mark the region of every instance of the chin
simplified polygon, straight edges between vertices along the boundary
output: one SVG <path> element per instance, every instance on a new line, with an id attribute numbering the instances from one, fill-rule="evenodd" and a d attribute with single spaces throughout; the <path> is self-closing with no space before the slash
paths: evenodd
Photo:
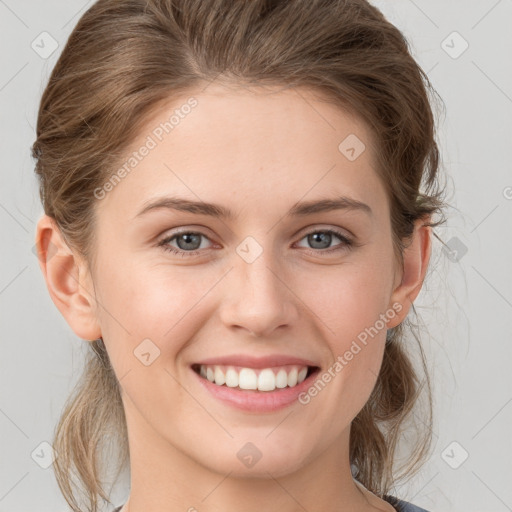
<path id="1" fill-rule="evenodd" d="M 267 479 L 271 476 L 276 477 L 281 477 L 293 473 L 300 468 L 305 458 L 297 456 L 291 457 L 291 452 L 284 452 L 281 445 L 280 450 L 274 450 L 269 446 L 260 449 L 256 448 L 256 443 L 253 444 L 249 442 L 243 443 L 236 443 L 241 445 L 232 456 L 229 449 L 221 455 L 216 458 L 217 463 L 212 467 L 210 458 L 207 464 L 211 470 L 220 474 L 225 475 L 229 473 L 231 478 L 251 479 L 256 478 Z"/>

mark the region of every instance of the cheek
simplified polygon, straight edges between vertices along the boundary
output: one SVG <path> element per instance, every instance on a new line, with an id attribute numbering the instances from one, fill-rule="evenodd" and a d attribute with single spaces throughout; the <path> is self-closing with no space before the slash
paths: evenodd
<path id="1" fill-rule="evenodd" d="M 367 400 L 374 386 L 380 369 L 385 343 L 388 321 L 394 317 L 395 310 L 388 311 L 388 307 L 392 277 L 388 261 L 372 259 L 367 261 L 342 266 L 328 274 L 324 271 L 317 279 L 307 281 L 316 284 L 303 288 L 304 296 L 310 299 L 305 301 L 322 321 L 316 323 L 321 327 L 323 336 L 329 348 L 331 363 L 324 373 L 324 382 L 329 381 L 326 386 L 332 389 L 329 400 L 333 400 L 332 406 L 334 410 L 338 410 L 338 404 L 343 403 L 348 407 L 344 412 L 339 411 L 340 415 L 355 416 Z"/>
<path id="2" fill-rule="evenodd" d="M 101 301 L 107 311 L 103 311 L 102 330 L 113 368 L 120 381 L 122 392 L 128 396 L 131 403 L 148 417 L 162 410 L 164 397 L 150 390 L 166 389 L 165 395 L 178 400 L 179 387 L 174 379 L 175 359 L 188 340 L 193 339 L 196 332 L 204 322 L 205 313 L 202 301 L 206 293 L 215 283 L 214 276 L 201 278 L 191 269 L 169 269 L 161 265 L 152 267 L 145 264 L 132 263 L 122 266 L 104 266 L 101 278 Z"/>
<path id="3" fill-rule="evenodd" d="M 328 272 L 324 270 L 315 277 L 303 282 L 300 289 L 305 303 L 319 318 L 328 338 L 338 340 L 339 350 L 343 349 L 346 342 L 356 337 L 367 328 L 372 327 L 388 307 L 391 290 L 391 276 L 389 268 L 371 265 L 346 264 L 337 268 L 332 268 Z M 380 321 L 376 328 L 387 330 Z"/>
<path id="4" fill-rule="evenodd" d="M 172 272 L 167 268 L 133 262 L 122 265 L 110 264 L 103 265 L 98 281 L 102 286 L 97 288 L 100 303 L 102 332 L 117 375 L 122 375 L 142 365 L 136 354 L 150 351 L 155 367 L 164 365 L 178 353 L 184 340 L 191 339 L 198 327 L 205 320 L 198 317 L 205 314 L 201 305 L 206 291 L 215 284 L 213 277 L 200 279 L 190 268 L 174 268 Z"/>
<path id="5" fill-rule="evenodd" d="M 102 279 L 103 286 L 101 295 L 105 305 L 133 337 L 148 337 L 152 335 L 158 340 L 163 340 L 170 335 L 169 331 L 179 329 L 196 313 L 196 307 L 206 293 L 215 283 L 215 276 L 201 275 L 191 267 L 175 267 L 171 269 L 162 264 L 150 265 L 145 261 L 135 262 L 122 266 L 113 266 L 105 269 Z M 107 323 L 115 321 L 107 315 L 104 319 Z"/>

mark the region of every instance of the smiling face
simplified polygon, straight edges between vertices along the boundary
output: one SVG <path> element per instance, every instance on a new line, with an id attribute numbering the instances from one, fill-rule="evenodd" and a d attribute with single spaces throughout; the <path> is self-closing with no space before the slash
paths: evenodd
<path id="1" fill-rule="evenodd" d="M 388 199 L 373 166 L 370 136 L 361 122 L 306 92 L 231 91 L 211 85 L 207 91 L 193 96 L 198 103 L 168 134 L 158 129 L 190 96 L 174 101 L 154 115 L 131 148 L 136 151 L 146 144 L 151 150 L 98 204 L 95 285 L 101 331 L 122 390 L 129 430 L 151 445 L 150 438 L 216 471 L 258 474 L 292 471 L 333 445 L 345 445 L 351 421 L 367 400 L 378 376 L 387 329 L 381 328 L 342 369 L 306 406 L 296 401 L 283 408 L 267 413 L 244 411 L 216 398 L 205 387 L 190 366 L 211 358 L 240 354 L 252 356 L 285 355 L 306 359 L 325 372 L 392 306 L 392 293 L 396 284 Z M 299 204 L 343 198 L 368 206 L 288 213 Z M 261 460 L 250 470 L 236 460 L 238 451 L 250 440 L 262 454 Z M 198 202 L 204 208 L 188 211 L 169 207 L 146 208 L 163 197 Z M 340 151 L 339 144 L 353 134 L 367 147 L 354 161 Z M 210 214 L 203 204 L 212 203 L 232 212 L 232 217 Z"/>
<path id="2" fill-rule="evenodd" d="M 401 322 L 407 312 L 406 304 L 398 315 L 392 306 L 402 296 L 396 291 L 402 276 L 394 258 L 388 198 L 377 174 L 370 135 L 362 122 L 303 90 L 273 92 L 242 89 L 235 91 L 212 85 L 206 91 L 176 99 L 156 111 L 125 158 L 138 154 L 136 165 L 96 205 L 95 265 L 92 275 L 97 302 L 96 318 L 120 385 L 127 419 L 132 461 L 151 463 L 145 471 L 165 471 L 169 460 L 179 460 L 182 467 L 197 467 L 224 474 L 267 477 L 290 473 L 323 457 L 348 470 L 349 425 L 368 399 L 377 378 L 382 359 L 387 329 Z M 262 356 L 284 355 L 306 360 L 320 368 L 315 377 L 332 376 L 320 391 L 308 393 L 309 402 L 295 400 L 277 410 L 243 410 L 213 394 L 191 366 L 207 360 L 233 355 Z M 240 462 L 247 451 L 262 456 L 252 468 Z M 161 127 L 178 108 L 175 126 L 166 133 Z M 192 96 L 197 101 L 192 108 L 182 108 Z M 325 208 L 326 200 L 337 201 L 337 208 Z M 315 378 L 309 377 L 306 388 L 310 390 Z"/>

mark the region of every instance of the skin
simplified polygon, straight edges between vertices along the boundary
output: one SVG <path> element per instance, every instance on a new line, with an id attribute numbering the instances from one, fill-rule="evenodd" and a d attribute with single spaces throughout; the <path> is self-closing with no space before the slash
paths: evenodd
<path id="1" fill-rule="evenodd" d="M 235 89 L 215 84 L 166 103 L 155 111 L 129 151 L 139 149 L 154 128 L 192 95 L 199 103 L 106 197 L 97 203 L 95 265 L 92 269 L 67 247 L 51 218 L 43 216 L 36 227 L 41 266 L 51 297 L 75 333 L 82 339 L 93 340 L 102 335 L 120 386 L 127 420 L 131 461 L 131 492 L 122 512 L 167 511 L 245 512 L 314 510 L 393 511 L 393 507 L 352 480 L 349 463 L 349 426 L 368 399 L 381 366 L 386 333 L 383 328 L 307 406 L 297 402 L 274 413 L 241 412 L 214 399 L 202 386 L 188 365 L 206 358 L 237 353 L 255 355 L 288 354 L 313 360 L 324 370 L 348 350 L 353 340 L 395 304 L 403 306 L 386 328 L 397 326 L 406 316 L 423 283 L 431 251 L 431 229 L 417 222 L 411 245 L 405 250 L 403 272 L 392 251 L 389 202 L 376 171 L 371 136 L 361 121 L 306 90 Z M 233 221 L 160 208 L 133 220 L 148 199 L 166 194 L 220 204 L 236 212 Z M 285 214 L 296 202 L 346 194 L 371 206 L 372 217 L 360 211 L 338 210 L 293 218 Z M 167 243 L 177 249 L 201 251 L 200 255 L 180 257 L 165 251 L 156 244 L 181 228 L 205 234 L 191 250 L 180 238 Z M 336 236 L 320 246 L 305 235 L 333 227 L 359 243 L 348 250 Z M 352 133 L 366 144 L 366 150 L 352 162 L 338 150 L 339 143 Z M 160 355 L 147 367 L 133 353 L 146 337 L 159 347 Z M 250 264 L 235 251 L 247 236 L 253 237 L 264 252 Z M 253 467 L 246 467 L 236 456 L 247 441 L 253 443 L 263 455 Z M 49 241 L 57 248 L 56 254 L 46 257 Z M 322 252 L 337 247 L 342 249 L 321 256 Z"/>

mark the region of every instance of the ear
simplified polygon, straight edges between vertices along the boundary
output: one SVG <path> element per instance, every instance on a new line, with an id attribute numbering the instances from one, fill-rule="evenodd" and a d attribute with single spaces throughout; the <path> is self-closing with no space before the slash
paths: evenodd
<path id="1" fill-rule="evenodd" d="M 429 217 L 416 220 L 410 244 L 404 250 L 403 260 L 404 258 L 403 268 L 394 284 L 395 287 L 391 296 L 389 306 L 393 304 L 398 303 L 402 305 L 402 309 L 397 313 L 395 317 L 388 322 L 387 329 L 391 328 L 401 323 L 406 317 L 414 301 L 421 290 L 426 273 L 431 253 L 431 227 L 425 224 L 431 219 Z"/>
<path id="2" fill-rule="evenodd" d="M 36 238 L 36 246 L 39 264 L 44 276 L 51 298 L 76 335 L 83 339 L 94 340 L 101 336 L 101 331 L 96 314 L 95 299 L 90 293 L 93 288 L 90 274 L 84 261 L 72 252 L 66 243 L 54 219 L 47 215 L 43 215 L 37 223 Z"/>

